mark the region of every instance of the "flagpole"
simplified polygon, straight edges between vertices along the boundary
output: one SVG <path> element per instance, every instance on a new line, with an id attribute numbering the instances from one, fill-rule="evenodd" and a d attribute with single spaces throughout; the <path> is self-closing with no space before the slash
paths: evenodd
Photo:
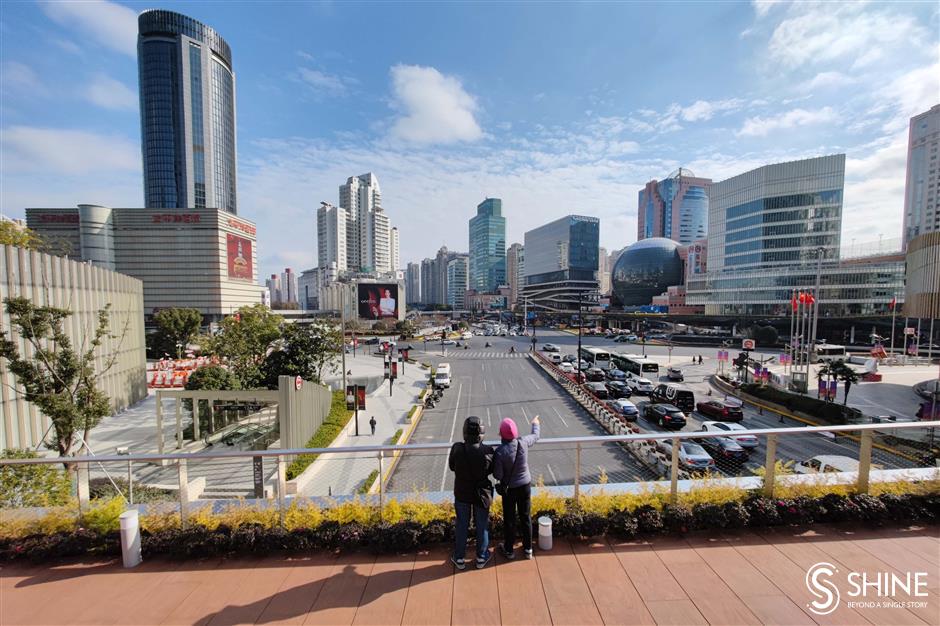
<path id="1" fill-rule="evenodd" d="M 794 354 L 794 333 L 795 319 L 796 305 L 795 307 L 796 299 L 796 290 L 791 290 L 790 308 L 791 310 L 790 320 L 789 351 L 790 359 L 788 364 L 789 366 L 788 370 L 791 375 L 792 373 L 792 361 Z"/>
<path id="2" fill-rule="evenodd" d="M 897 306 L 896 299 L 896 291 L 892 300 L 892 317 L 891 340 L 891 356 L 894 357 L 895 351 L 895 330 L 896 310 Z"/>

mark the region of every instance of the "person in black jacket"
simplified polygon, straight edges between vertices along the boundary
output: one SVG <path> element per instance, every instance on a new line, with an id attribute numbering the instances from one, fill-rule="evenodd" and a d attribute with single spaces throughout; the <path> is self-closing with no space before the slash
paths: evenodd
<path id="1" fill-rule="evenodd" d="M 471 512 L 473 515 L 476 532 L 476 567 L 481 570 L 490 559 L 488 526 L 489 520 L 489 508 L 492 501 L 493 488 L 488 476 L 492 470 L 493 448 L 482 443 L 482 436 L 485 431 L 479 417 L 471 416 L 465 420 L 463 427 L 463 442 L 454 443 L 449 453 L 449 467 L 455 473 L 454 492 L 456 518 L 455 541 L 455 550 L 451 560 L 458 569 L 462 570 L 466 568 L 465 555 Z"/>

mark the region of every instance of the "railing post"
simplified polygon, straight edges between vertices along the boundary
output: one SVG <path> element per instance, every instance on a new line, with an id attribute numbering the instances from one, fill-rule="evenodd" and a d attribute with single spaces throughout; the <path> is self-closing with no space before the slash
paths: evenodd
<path id="1" fill-rule="evenodd" d="M 872 446 L 872 430 L 863 430 L 861 433 L 859 459 L 857 483 L 857 493 L 869 493 L 869 486 Z"/>
<path id="2" fill-rule="evenodd" d="M 384 509 L 384 451 L 380 450 L 378 453 L 378 461 L 379 471 L 378 475 L 379 489 L 379 509 L 380 517 L 382 516 Z"/>
<path id="3" fill-rule="evenodd" d="M 286 490 L 286 462 L 283 456 L 277 456 L 277 493 L 279 516 L 279 520 L 282 527 L 284 524 L 284 510 Z"/>
<path id="4" fill-rule="evenodd" d="M 679 460 L 679 452 L 680 440 L 677 438 L 673 438 L 672 443 L 671 465 L 670 486 L 670 499 L 672 503 L 676 503 L 678 499 L 678 482 Z"/>
<path id="5" fill-rule="evenodd" d="M 76 473 L 77 485 L 76 485 L 79 504 L 79 510 L 82 511 L 88 507 L 90 498 L 89 479 L 89 468 L 87 463 L 78 463 Z"/>
<path id="6" fill-rule="evenodd" d="M 181 528 L 186 528 L 188 523 L 189 505 L 187 459 L 177 459 L 179 490 L 180 509 L 181 523 Z"/>
<path id="7" fill-rule="evenodd" d="M 775 485 L 776 446 L 777 436 L 774 434 L 767 435 L 766 444 L 765 468 L 763 490 L 764 495 L 768 497 L 773 497 Z"/>
<path id="8" fill-rule="evenodd" d="M 575 474 L 574 479 L 574 497 L 576 501 L 579 501 L 580 495 L 580 481 L 581 459 L 581 444 L 579 441 L 576 445 Z"/>

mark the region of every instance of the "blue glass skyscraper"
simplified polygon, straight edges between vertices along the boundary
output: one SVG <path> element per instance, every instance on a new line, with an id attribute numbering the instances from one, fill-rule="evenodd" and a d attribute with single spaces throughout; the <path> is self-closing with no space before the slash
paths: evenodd
<path id="1" fill-rule="evenodd" d="M 483 292 L 494 291 L 498 286 L 506 284 L 506 249 L 505 240 L 506 220 L 502 215 L 501 198 L 487 198 L 477 206 L 477 215 L 469 220 L 469 285 L 471 289 Z"/>
<path id="2" fill-rule="evenodd" d="M 211 28 L 187 16 L 164 10 L 148 10 L 139 15 L 138 57 L 145 208 L 218 208 L 237 214 L 236 188 L 235 84 L 230 47 L 220 35 Z"/>

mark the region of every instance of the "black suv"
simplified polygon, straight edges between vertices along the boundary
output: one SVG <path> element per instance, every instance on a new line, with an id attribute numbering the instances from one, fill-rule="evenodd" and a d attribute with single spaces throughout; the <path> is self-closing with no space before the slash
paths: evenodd
<path id="1" fill-rule="evenodd" d="M 667 429 L 678 430 L 682 428 L 686 425 L 686 416 L 680 409 L 673 405 L 669 404 L 650 404 L 645 407 L 644 417 L 649 421 L 657 423 L 662 428 Z"/>
<path id="2" fill-rule="evenodd" d="M 606 377 L 604 371 L 600 368 L 589 368 L 585 373 L 586 377 L 589 382 L 604 382 Z"/>
<path id="3" fill-rule="evenodd" d="M 615 380 L 606 382 L 606 387 L 611 398 L 617 399 L 622 398 L 631 398 L 632 393 L 629 387 L 624 382 Z"/>
<path id="4" fill-rule="evenodd" d="M 656 385 L 650 395 L 650 402 L 655 403 L 668 403 L 673 405 L 684 411 L 691 412 L 695 410 L 695 401 L 693 391 L 682 388 L 674 384 L 664 383 Z"/>

